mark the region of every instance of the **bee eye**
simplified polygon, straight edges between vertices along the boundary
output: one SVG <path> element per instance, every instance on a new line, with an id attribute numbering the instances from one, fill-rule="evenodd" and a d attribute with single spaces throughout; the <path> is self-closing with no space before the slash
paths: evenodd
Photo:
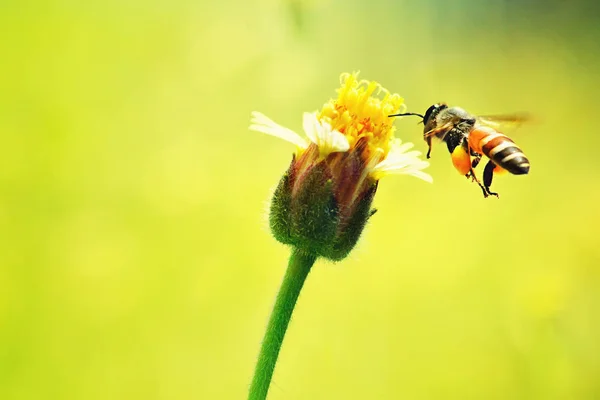
<path id="1" fill-rule="evenodd" d="M 435 104 L 431 106 L 430 106 L 425 113 L 423 121 L 426 124 L 432 116 L 433 113 L 439 108 L 439 104 Z"/>

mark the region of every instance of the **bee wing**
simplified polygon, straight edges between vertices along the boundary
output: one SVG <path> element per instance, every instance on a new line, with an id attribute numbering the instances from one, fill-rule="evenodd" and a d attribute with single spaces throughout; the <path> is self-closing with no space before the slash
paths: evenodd
<path id="1" fill-rule="evenodd" d="M 521 124 L 532 121 L 531 115 L 524 113 L 517 113 L 513 114 L 489 115 L 476 116 L 477 121 L 481 124 L 486 125 L 495 129 L 502 128 L 510 128 L 514 129 L 520 126 Z"/>

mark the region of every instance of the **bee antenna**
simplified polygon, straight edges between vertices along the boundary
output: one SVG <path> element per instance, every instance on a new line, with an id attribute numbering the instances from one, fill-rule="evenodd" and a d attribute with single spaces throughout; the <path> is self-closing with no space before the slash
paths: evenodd
<path id="1" fill-rule="evenodd" d="M 402 113 L 398 114 L 388 115 L 388 117 L 405 116 L 417 116 L 421 118 L 422 119 L 424 119 L 424 116 L 418 113 Z"/>

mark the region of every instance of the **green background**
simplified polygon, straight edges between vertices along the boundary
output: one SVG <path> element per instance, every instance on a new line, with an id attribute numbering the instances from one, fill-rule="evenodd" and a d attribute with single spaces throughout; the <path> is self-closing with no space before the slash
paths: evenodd
<path id="1" fill-rule="evenodd" d="M 376 80 L 405 98 L 410 111 L 422 112 L 431 104 L 442 100 L 480 114 L 529 111 L 537 121 L 510 133 L 533 164 L 529 176 L 502 176 L 493 183 L 501 198 L 484 199 L 478 187 L 457 174 L 443 145 L 435 146 L 428 172 L 435 177 L 433 186 L 411 177 L 393 176 L 381 181 L 374 205 L 379 209 L 350 258 L 337 264 L 317 261 L 302 293 L 275 372 L 269 399 L 600 399 L 600 170 L 598 117 L 600 8 L 595 2 L 441 1 L 368 1 L 361 4 L 335 0 L 84 2 L 64 1 L 0 2 L 0 399 L 243 399 L 246 395 L 260 342 L 290 252 L 270 237 L 266 217 L 269 195 L 289 163 L 294 146 L 247 129 L 251 110 L 259 110 L 285 126 L 301 131 L 301 112 L 315 110 L 336 93 L 339 73 L 361 70 L 361 78 Z M 399 137 L 426 150 L 416 118 L 397 121 Z"/>

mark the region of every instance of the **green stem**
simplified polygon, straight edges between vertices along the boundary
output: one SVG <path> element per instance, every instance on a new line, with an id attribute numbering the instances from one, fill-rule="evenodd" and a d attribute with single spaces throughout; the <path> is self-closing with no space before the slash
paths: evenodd
<path id="1" fill-rule="evenodd" d="M 316 259 L 316 255 L 304 253 L 294 248 L 290 257 L 288 267 L 284 277 L 266 330 L 249 393 L 248 400 L 262 400 L 266 399 L 270 383 L 281 346 L 298 297 L 310 270 Z"/>

